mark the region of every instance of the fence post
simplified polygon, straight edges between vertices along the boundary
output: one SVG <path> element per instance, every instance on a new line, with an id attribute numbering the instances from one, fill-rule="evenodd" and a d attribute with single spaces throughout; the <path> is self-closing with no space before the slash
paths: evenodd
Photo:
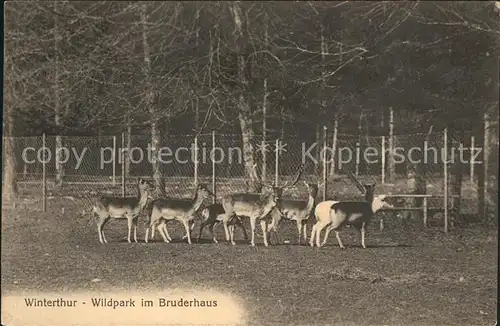
<path id="1" fill-rule="evenodd" d="M 278 186 L 279 180 L 279 150 L 280 140 L 278 139 L 276 139 L 275 144 L 275 186 Z"/>
<path id="2" fill-rule="evenodd" d="M 261 177 L 262 181 L 264 181 L 266 180 L 267 168 L 267 156 L 266 143 L 265 138 L 263 138 L 262 143 L 262 166 Z"/>
<path id="3" fill-rule="evenodd" d="M 424 227 L 427 227 L 428 213 L 428 206 L 427 197 L 424 197 L 423 200 L 423 223 Z"/>
<path id="4" fill-rule="evenodd" d="M 360 141 L 356 142 L 356 154 L 355 171 L 355 176 L 357 177 L 359 176 L 359 172 L 360 156 Z"/>
<path id="5" fill-rule="evenodd" d="M 43 196 L 42 205 L 43 211 L 46 212 L 47 208 L 46 206 L 47 202 L 46 190 L 47 186 L 46 173 L 46 159 L 45 155 L 46 151 L 46 137 L 45 133 L 43 133 L 42 138 L 42 146 L 44 150 L 44 158 L 42 162 L 42 198 Z"/>
<path id="6" fill-rule="evenodd" d="M 113 136 L 113 154 L 112 171 L 113 175 L 112 178 L 112 183 L 114 187 L 116 184 L 116 136 Z"/>
<path id="7" fill-rule="evenodd" d="M 125 158 L 125 154 L 124 150 L 125 146 L 125 139 L 124 132 L 122 132 L 121 137 L 121 149 L 120 153 L 122 171 L 121 172 L 121 179 L 122 193 L 122 197 L 125 197 L 125 175 L 126 169 Z"/>
<path id="8" fill-rule="evenodd" d="M 389 174 L 389 178 L 391 182 L 394 182 L 395 174 L 395 169 L 394 150 L 394 112 L 392 107 L 389 108 L 390 112 L 389 131 L 389 170 L 388 168 Z"/>
<path id="9" fill-rule="evenodd" d="M 323 201 L 327 200 L 326 199 L 327 187 L 327 167 L 326 156 L 327 136 L 327 130 L 328 132 L 327 126 L 324 126 L 323 129 L 324 136 L 323 139 L 323 151 L 322 155 L 323 179 Z"/>
<path id="10" fill-rule="evenodd" d="M 332 142 L 332 151 L 330 174 L 331 177 L 334 177 L 335 173 L 336 163 L 335 165 L 336 155 L 337 144 L 338 132 L 338 120 L 335 120 L 334 125 L 333 137 Z"/>
<path id="11" fill-rule="evenodd" d="M 195 135 L 194 142 L 194 182 L 197 186 L 198 182 L 198 135 Z"/>
<path id="12" fill-rule="evenodd" d="M 471 136 L 471 140 L 470 155 L 470 181 L 472 185 L 474 182 L 474 162 L 475 144 L 475 137 L 473 136 Z"/>
<path id="13" fill-rule="evenodd" d="M 215 156 L 216 136 L 215 131 L 212 131 L 212 156 L 211 154 L 212 160 L 212 193 L 214 194 L 212 202 L 215 204 L 216 202 L 216 171 Z"/>
<path id="14" fill-rule="evenodd" d="M 385 184 L 385 167 L 386 163 L 385 150 L 385 136 L 382 136 L 381 140 L 382 144 L 381 145 L 382 149 L 381 164 L 381 183 L 384 184 Z"/>
<path id="15" fill-rule="evenodd" d="M 268 94 L 267 89 L 267 78 L 265 78 L 264 81 L 264 92 L 262 108 L 263 109 L 262 128 L 262 140 L 261 144 L 262 150 L 262 163 L 261 176 L 261 180 L 264 181 L 266 180 L 267 168 L 267 153 L 266 149 L 267 127 L 267 98 Z"/>
<path id="16" fill-rule="evenodd" d="M 448 231 L 448 169 L 447 165 L 448 147 L 448 135 L 447 128 L 445 128 L 444 131 L 444 156 L 443 160 L 444 175 L 444 232 L 447 233 Z"/>

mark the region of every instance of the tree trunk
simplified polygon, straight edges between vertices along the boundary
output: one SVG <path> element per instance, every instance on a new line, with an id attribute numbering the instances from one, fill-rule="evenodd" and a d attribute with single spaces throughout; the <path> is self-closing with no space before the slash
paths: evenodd
<path id="1" fill-rule="evenodd" d="M 458 221 L 454 220 L 459 217 L 461 201 L 461 194 L 463 175 L 463 164 L 461 161 L 460 154 L 458 151 L 458 142 L 452 142 L 452 148 L 456 148 L 452 159 L 450 170 L 449 187 L 449 191 L 450 199 L 452 204 L 451 208 L 450 222 L 454 223 Z"/>
<path id="2" fill-rule="evenodd" d="M 325 125 L 326 117 L 327 106 L 326 97 L 326 58 L 328 51 L 327 45 L 325 37 L 324 25 L 321 23 L 321 48 L 322 72 L 321 95 L 321 110 L 320 117 L 321 125 L 318 125 L 318 144 L 317 148 L 319 149 L 318 158 L 320 163 L 318 165 L 318 173 L 323 173 L 323 171 L 326 166 L 322 166 L 327 163 L 324 161 L 324 157 L 320 154 L 325 152 L 326 149 L 324 147 L 327 142 L 327 136 L 323 129 Z"/>
<path id="3" fill-rule="evenodd" d="M 496 106 L 492 106 L 484 115 L 484 127 L 483 164 L 484 168 L 483 173 L 483 178 L 484 184 L 483 188 L 484 194 L 483 196 L 484 200 L 483 214 L 484 218 L 488 223 L 493 222 L 497 223 L 498 209 L 498 154 L 494 155 L 494 153 L 498 153 L 498 112 Z"/>
<path id="4" fill-rule="evenodd" d="M 145 82 L 145 104 L 149 111 L 150 120 L 151 144 L 152 177 L 158 193 L 156 194 L 166 198 L 164 179 L 160 163 L 158 159 L 158 152 L 161 145 L 162 134 L 160 129 L 157 109 L 155 106 L 154 92 L 151 80 L 151 58 L 150 47 L 147 35 L 147 3 L 143 2 L 141 5 L 140 15 L 141 19 L 144 62 Z"/>
<path id="5" fill-rule="evenodd" d="M 4 130 L 3 147 L 3 152 L 2 156 L 4 157 L 3 170 L 3 191 L 2 198 L 7 201 L 14 200 L 18 197 L 17 178 L 17 162 L 15 154 L 15 138 L 11 137 L 14 125 L 14 119 L 10 113 L 11 108 L 7 104 L 4 108 L 4 119 L 3 126 Z M 11 87 L 9 91 L 13 91 Z"/>
<path id="6" fill-rule="evenodd" d="M 395 170 L 394 149 L 394 112 L 392 106 L 388 109 L 390 110 L 389 115 L 389 141 L 388 139 L 389 144 L 388 167 L 388 177 L 391 183 L 395 181 Z"/>
<path id="7" fill-rule="evenodd" d="M 259 182 L 255 179 L 256 175 L 252 171 L 255 163 L 253 146 L 251 142 L 254 138 L 253 121 L 251 113 L 250 102 L 247 96 L 248 88 L 248 71 L 245 56 L 240 46 L 245 35 L 246 28 L 242 25 L 249 22 L 244 22 L 245 15 L 241 13 L 240 5 L 238 1 L 234 1 L 229 4 L 235 27 L 234 36 L 234 45 L 237 56 L 237 61 L 239 92 L 238 102 L 239 120 L 242 134 L 243 152 L 244 165 L 246 173 L 250 177 L 249 191 L 260 192 Z"/>
<path id="8" fill-rule="evenodd" d="M 336 163 L 337 158 L 336 156 L 337 152 L 338 132 L 338 120 L 336 119 L 334 123 L 334 127 L 332 139 L 332 147 L 331 149 L 332 153 L 330 171 L 330 178 L 334 178 L 335 177 Z"/>
<path id="9" fill-rule="evenodd" d="M 319 176 L 322 172 L 321 165 L 321 159 L 322 161 L 321 154 L 321 147 L 323 143 L 321 139 L 322 139 L 322 135 L 319 124 L 317 124 L 316 127 L 316 135 L 315 137 L 317 146 L 316 147 L 315 155 L 316 159 L 315 164 L 315 174 Z"/>
<path id="10" fill-rule="evenodd" d="M 2 197 L 5 201 L 14 200 L 18 198 L 17 177 L 17 164 L 15 146 L 15 139 L 11 137 L 14 135 L 14 127 L 15 123 L 13 113 L 15 94 L 15 86 L 13 69 L 14 65 L 11 60 L 6 60 L 6 66 L 4 78 L 4 92 L 3 115 L 3 130 L 2 155 L 3 159 L 2 178 L 3 182 Z"/>
<path id="11" fill-rule="evenodd" d="M 195 100 L 194 98 L 195 104 L 195 127 L 196 133 L 201 132 L 200 128 L 200 122 L 199 105 L 199 98 L 196 94 Z"/>
<path id="12" fill-rule="evenodd" d="M 197 94 L 192 94 L 195 95 L 195 127 L 196 133 L 202 132 L 200 131 L 200 127 L 199 102 L 199 98 Z M 199 26 L 200 14 L 200 10 L 199 6 L 196 10 L 195 19 L 195 26 Z M 200 47 L 199 46 L 199 40 L 200 38 L 199 33 L 200 29 L 198 27 L 196 30 L 196 48 Z"/>
<path id="13" fill-rule="evenodd" d="M 130 154 L 129 154 L 131 146 L 131 138 L 132 128 L 130 118 L 130 116 L 127 116 L 126 126 L 125 139 L 125 144 L 127 151 L 126 150 L 127 155 L 125 155 L 124 159 L 125 173 L 125 177 L 128 179 L 130 176 Z"/>
<path id="14" fill-rule="evenodd" d="M 151 144 L 152 172 L 152 176 L 153 180 L 158 192 L 162 197 L 166 197 L 165 188 L 165 184 L 163 179 L 163 175 L 160 162 L 158 160 L 158 150 L 161 146 L 161 133 L 160 129 L 158 125 L 158 121 L 152 119 L 151 124 Z"/>
<path id="15" fill-rule="evenodd" d="M 263 84 L 264 91 L 262 107 L 262 143 L 262 163 L 261 176 L 262 180 L 266 180 L 267 168 L 267 153 L 266 149 L 267 131 L 267 99 L 268 93 L 267 82 L 267 78 L 265 78 L 264 81 L 264 86 Z"/>
<path id="16" fill-rule="evenodd" d="M 362 152 L 362 148 L 363 120 L 364 112 L 362 108 L 361 110 L 358 121 L 358 136 L 356 150 L 359 146 L 360 153 L 359 151 L 360 155 Z M 358 179 L 360 172 L 361 157 L 356 156 L 355 167 L 355 175 Z M 358 155 L 357 152 L 356 155 Z"/>
<path id="17" fill-rule="evenodd" d="M 63 142 L 60 134 L 63 120 L 63 114 L 61 102 L 61 92 L 60 87 L 61 83 L 60 78 L 60 62 L 59 58 L 60 44 L 61 39 L 58 14 L 54 15 L 55 20 L 54 25 L 55 58 L 54 99 L 54 116 L 57 133 L 55 140 L 56 157 L 55 162 L 56 177 L 55 182 L 57 186 L 62 186 L 64 174 L 64 165 L 58 163 L 62 161 L 61 157 L 62 153 L 61 149 L 63 146 Z M 58 3 L 54 1 L 55 11 L 58 12 Z"/>
<path id="18" fill-rule="evenodd" d="M 284 108 L 285 107 L 281 106 L 280 113 L 280 119 L 281 123 L 280 130 L 280 139 L 285 139 L 285 115 Z"/>
<path id="19" fill-rule="evenodd" d="M 253 122 L 251 116 L 250 107 L 243 94 L 241 94 L 240 99 L 238 104 L 239 114 L 239 120 L 242 134 L 243 152 L 243 156 L 245 169 L 247 174 L 250 178 L 250 187 L 249 191 L 255 192 L 259 192 L 262 190 L 258 186 L 257 180 L 255 180 L 255 175 L 252 171 L 255 163 L 254 156 L 254 150 L 253 146 L 251 142 L 254 136 L 254 132 L 252 126 Z"/>

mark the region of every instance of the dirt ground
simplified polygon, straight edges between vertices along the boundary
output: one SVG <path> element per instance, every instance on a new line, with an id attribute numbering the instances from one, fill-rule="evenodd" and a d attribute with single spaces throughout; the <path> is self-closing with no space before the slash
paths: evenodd
<path id="1" fill-rule="evenodd" d="M 143 225 L 139 223 L 140 243 L 129 244 L 125 240 L 127 230 L 125 221 L 112 221 L 106 226 L 107 246 L 99 243 L 95 224 L 87 217 L 78 217 L 75 209 L 66 209 L 64 213 L 52 202 L 50 213 L 7 209 L 2 211 L 2 295 L 22 291 L 133 290 L 203 286 L 228 292 L 240 299 L 249 315 L 249 322 L 257 324 L 428 325 L 493 325 L 496 320 L 497 276 L 497 230 L 490 230 L 477 226 L 454 230 L 446 236 L 440 228 L 423 229 L 419 226 L 408 225 L 404 227 L 394 220 L 386 220 L 386 229 L 380 232 L 374 222 L 369 228 L 367 236 L 368 249 L 361 248 L 356 234 L 348 230 L 341 235 L 347 250 L 340 250 L 333 235 L 326 246 L 320 249 L 296 245 L 297 233 L 295 226 L 285 222 L 281 230 L 281 238 L 292 242 L 265 248 L 260 237 L 257 248 L 250 247 L 243 239 L 234 247 L 224 242 L 222 228 L 216 230 L 221 243 L 213 244 L 208 241 L 208 229 L 203 242 L 190 245 L 185 242 L 162 243 L 157 232 L 155 242 L 145 244 Z M 170 234 L 177 240 L 182 236 L 180 224 L 173 222 L 169 227 Z M 199 234 L 197 226 L 193 235 Z M 93 282 L 97 277 L 101 282 Z"/>

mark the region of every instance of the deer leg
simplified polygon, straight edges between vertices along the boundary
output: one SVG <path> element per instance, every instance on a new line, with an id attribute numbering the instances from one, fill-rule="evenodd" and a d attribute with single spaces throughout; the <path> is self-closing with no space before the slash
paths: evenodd
<path id="1" fill-rule="evenodd" d="M 167 233 L 166 228 L 162 227 L 165 225 L 160 223 L 161 224 L 156 225 L 157 228 L 160 234 L 163 238 L 164 240 L 164 242 L 168 243 L 172 240 L 169 240 L 168 231 Z M 154 226 L 153 227 L 154 229 Z"/>
<path id="2" fill-rule="evenodd" d="M 199 230 L 199 234 L 197 238 L 197 242 L 199 242 L 201 238 L 204 227 L 207 225 L 206 222 L 207 221 L 202 221 L 204 222 L 201 222 Z"/>
<path id="3" fill-rule="evenodd" d="M 366 226 L 366 222 L 363 222 L 361 228 L 361 239 L 362 247 L 366 249 L 365 240 Z"/>
<path id="4" fill-rule="evenodd" d="M 148 243 L 149 237 L 149 232 L 151 228 L 151 239 L 154 239 L 154 229 L 157 224 L 158 220 L 157 213 L 154 209 L 149 217 L 145 231 L 145 243 Z"/>
<path id="5" fill-rule="evenodd" d="M 341 249 L 345 249 L 345 247 L 343 245 L 339 235 L 340 232 L 337 230 L 335 230 L 335 234 L 338 242 Z"/>
<path id="6" fill-rule="evenodd" d="M 307 223 L 303 223 L 303 231 L 304 241 L 307 245 Z"/>
<path id="7" fill-rule="evenodd" d="M 131 241 L 131 237 L 133 222 L 133 216 L 129 215 L 127 216 L 128 228 L 128 238 L 127 238 L 129 243 L 133 242 Z"/>
<path id="8" fill-rule="evenodd" d="M 190 227 L 189 229 L 189 231 L 191 235 L 194 228 L 195 224 L 194 218 L 193 220 L 189 220 L 189 222 L 188 222 Z M 183 236 L 182 240 L 183 240 L 187 238 L 187 234 Z"/>
<path id="9" fill-rule="evenodd" d="M 107 217 L 104 217 L 100 216 L 99 215 L 97 224 L 99 240 L 101 244 L 107 243 L 105 236 L 104 237 L 103 227 L 107 219 Z"/>
<path id="10" fill-rule="evenodd" d="M 231 217 L 227 214 L 225 214 L 222 220 L 224 228 L 226 239 L 226 241 L 230 242 L 230 238 L 228 226 L 228 222 L 230 218 Z"/>
<path id="11" fill-rule="evenodd" d="M 276 227 L 275 231 L 276 243 L 279 244 L 281 243 L 281 240 L 279 231 Z"/>
<path id="12" fill-rule="evenodd" d="M 229 224 L 229 226 L 230 240 L 232 245 L 236 245 L 236 244 L 234 240 L 234 235 L 236 219 L 239 218 L 235 215 L 234 215 Z"/>
<path id="13" fill-rule="evenodd" d="M 137 226 L 138 216 L 135 216 L 133 219 L 134 236 L 134 242 L 137 243 L 138 243 L 137 236 Z"/>
<path id="14" fill-rule="evenodd" d="M 149 233 L 149 229 L 150 231 L 151 227 L 152 226 L 148 225 L 145 230 L 145 240 L 144 238 L 145 243 L 148 243 Z M 152 236 L 153 238 L 153 235 Z"/>
<path id="15" fill-rule="evenodd" d="M 154 231 L 153 222 L 151 219 L 150 221 L 146 227 L 145 230 L 145 237 L 144 239 L 145 243 L 148 243 L 149 237 L 149 233 L 150 229 L 152 230 L 151 239 L 154 239 Z"/>
<path id="16" fill-rule="evenodd" d="M 250 220 L 252 234 L 251 235 L 251 246 L 254 247 L 255 245 L 255 233 L 256 221 L 256 217 L 251 217 Z"/>
<path id="17" fill-rule="evenodd" d="M 236 223 L 240 229 L 241 229 L 244 236 L 244 239 L 247 240 L 248 240 L 248 235 L 246 230 L 240 218 L 238 216 L 236 222 Z"/>
<path id="18" fill-rule="evenodd" d="M 264 219 L 263 218 L 260 222 L 260 224 L 263 234 L 264 244 L 267 248 L 268 246 L 268 242 L 267 225 L 268 224 L 267 221 Z"/>
<path id="19" fill-rule="evenodd" d="M 273 245 L 276 244 L 276 240 L 277 236 L 276 233 L 273 228 L 271 224 L 267 223 L 266 226 L 268 234 L 269 239 L 269 243 Z"/>
<path id="20" fill-rule="evenodd" d="M 315 238 L 317 225 L 319 222 L 316 222 L 313 226 L 311 232 L 310 240 L 309 244 L 312 248 L 314 246 L 314 242 Z"/>
<path id="21" fill-rule="evenodd" d="M 330 226 L 332 225 L 328 226 L 325 232 L 324 238 L 322 244 L 323 247 L 326 244 L 329 234 L 332 230 L 332 226 Z"/>
<path id="22" fill-rule="evenodd" d="M 98 233 L 99 241 L 101 244 L 104 244 L 104 241 L 102 235 L 102 223 L 100 219 L 100 217 L 97 222 L 97 229 Z"/>
<path id="23" fill-rule="evenodd" d="M 229 226 L 230 240 L 232 245 L 235 245 L 234 236 L 234 232 L 235 226 L 236 225 L 232 224 Z"/>
<path id="24" fill-rule="evenodd" d="M 217 244 L 218 242 L 215 236 L 214 230 L 215 226 L 215 223 L 214 223 L 210 226 L 210 230 L 212 238 L 214 242 L 215 243 Z"/>
<path id="25" fill-rule="evenodd" d="M 323 222 L 319 222 L 316 226 L 316 243 L 317 247 L 321 247 L 320 240 L 321 230 L 322 232 L 323 228 L 327 226 L 327 224 Z"/>
<path id="26" fill-rule="evenodd" d="M 334 230 L 338 242 L 341 249 L 345 249 L 340 238 L 339 233 L 340 235 L 340 230 L 345 224 L 345 222 L 346 218 L 342 215 L 339 213 L 337 213 L 337 219 L 333 220 L 328 229 L 326 234 L 325 235 L 324 243 L 326 243 L 328 233 L 332 230 Z"/>
<path id="27" fill-rule="evenodd" d="M 182 222 L 184 226 L 187 236 L 188 242 L 188 244 L 192 244 L 191 241 L 190 230 L 189 221 L 185 219 L 182 219 Z"/>
<path id="28" fill-rule="evenodd" d="M 301 238 L 302 228 L 302 224 L 300 219 L 297 219 L 296 221 L 298 232 L 298 245 L 301 245 Z"/>
<path id="29" fill-rule="evenodd" d="M 172 239 L 168 232 L 167 223 L 168 221 L 167 220 L 163 220 L 162 223 L 162 228 L 164 232 L 164 233 L 169 241 L 172 241 Z"/>

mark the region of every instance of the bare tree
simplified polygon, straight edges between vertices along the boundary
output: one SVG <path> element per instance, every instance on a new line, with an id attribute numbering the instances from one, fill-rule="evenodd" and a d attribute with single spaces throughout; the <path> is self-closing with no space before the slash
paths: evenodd
<path id="1" fill-rule="evenodd" d="M 247 25 L 250 24 L 247 17 L 242 10 L 241 2 L 235 1 L 229 4 L 229 9 L 232 15 L 234 27 L 234 34 L 233 45 L 237 63 L 237 102 L 239 122 L 241 128 L 243 147 L 243 156 L 246 173 L 250 176 L 251 180 L 250 188 L 254 191 L 260 191 L 257 187 L 257 180 L 254 180 L 255 176 L 252 172 L 253 167 L 255 163 L 254 150 L 252 142 L 254 135 L 252 111 L 248 92 L 249 80 L 247 66 L 247 58 L 243 46 L 247 40 Z"/>

